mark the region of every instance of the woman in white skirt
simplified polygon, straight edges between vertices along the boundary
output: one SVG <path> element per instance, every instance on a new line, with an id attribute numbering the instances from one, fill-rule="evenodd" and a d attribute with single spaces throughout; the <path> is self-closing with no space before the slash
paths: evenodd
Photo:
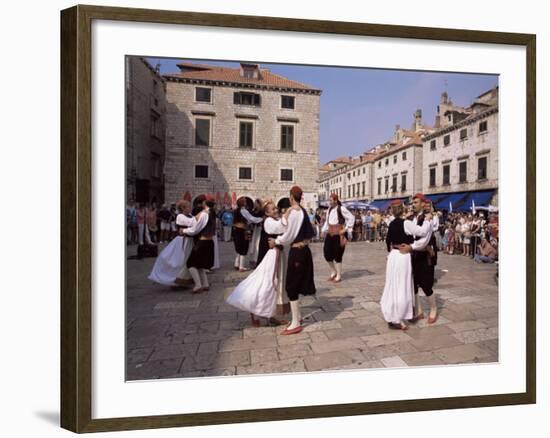
<path id="1" fill-rule="evenodd" d="M 276 247 L 272 249 L 268 249 L 260 263 L 252 273 L 236 287 L 226 300 L 227 303 L 239 309 L 250 312 L 253 326 L 259 326 L 260 322 L 255 316 L 269 318 L 269 321 L 277 325 L 281 323 L 274 317 L 277 311 L 278 287 L 280 281 L 279 274 L 280 270 L 279 265 L 281 262 L 280 254 L 281 248 Z M 278 212 L 277 208 L 273 202 L 270 201 L 265 204 L 264 210 L 266 218 L 263 225 L 266 235 L 273 238 L 284 233 L 285 228 L 281 220 L 278 220 Z"/>
<path id="2" fill-rule="evenodd" d="M 173 286 L 178 283 L 177 279 L 180 279 L 187 272 L 185 265 L 191 251 L 193 244 L 192 238 L 179 234 L 164 248 L 157 258 L 148 279 L 152 281 L 167 286 Z M 194 217 L 190 215 L 191 209 L 191 204 L 187 201 L 183 200 L 178 203 L 177 207 L 181 213 L 176 216 L 176 224 L 179 229 L 184 229 L 192 226 L 197 221 Z"/>
<path id="3" fill-rule="evenodd" d="M 411 254 L 402 250 L 402 245 L 411 245 L 417 237 L 425 236 L 430 230 L 431 222 L 427 217 L 421 227 L 414 225 L 412 221 L 403 219 L 404 207 L 400 200 L 392 201 L 392 213 L 395 219 L 390 223 L 386 237 L 386 243 L 389 254 L 387 258 L 385 286 L 380 304 L 383 316 L 388 323 L 389 328 L 407 330 L 408 328 L 404 321 L 413 318 L 414 292 Z"/>

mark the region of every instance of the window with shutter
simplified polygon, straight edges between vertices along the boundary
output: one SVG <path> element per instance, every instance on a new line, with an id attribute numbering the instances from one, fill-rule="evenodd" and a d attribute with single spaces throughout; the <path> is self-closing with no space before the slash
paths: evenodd
<path id="1" fill-rule="evenodd" d="M 434 167 L 432 168 L 430 168 L 430 182 L 429 180 L 430 187 L 434 187 L 436 184 L 436 168 Z"/>
<path id="2" fill-rule="evenodd" d="M 459 183 L 463 183 L 467 181 L 467 162 L 465 161 L 459 163 Z"/>
<path id="3" fill-rule="evenodd" d="M 443 185 L 449 185 L 450 183 L 450 165 L 444 165 L 443 168 Z"/>
<path id="4" fill-rule="evenodd" d="M 234 104 L 240 105 L 255 106 L 261 106 L 261 97 L 258 93 L 240 92 L 234 92 Z"/>
<path id="5" fill-rule="evenodd" d="M 239 147 L 244 148 L 252 148 L 253 144 L 253 122 L 239 122 Z"/>
<path id="6" fill-rule="evenodd" d="M 239 167 L 239 179 L 244 180 L 252 180 L 252 168 L 250 167 Z"/>
<path id="7" fill-rule="evenodd" d="M 483 180 L 487 179 L 487 157 L 482 157 L 478 159 L 478 180 Z"/>
<path id="8" fill-rule="evenodd" d="M 203 119 L 199 118 L 195 120 L 195 145 L 200 146 L 210 146 L 210 119 Z"/>
<path id="9" fill-rule="evenodd" d="M 211 88 L 197 87 L 195 90 L 196 94 L 195 99 L 198 102 L 203 102 L 210 103 L 211 101 Z"/>
<path id="10" fill-rule="evenodd" d="M 195 168 L 195 178 L 208 178 L 208 166 L 206 165 L 196 165 Z"/>
<path id="11" fill-rule="evenodd" d="M 293 181 L 293 169 L 281 169 L 280 172 L 280 180 L 289 182 Z"/>
<path id="12" fill-rule="evenodd" d="M 281 150 L 288 151 L 294 151 L 294 125 L 281 125 Z"/>

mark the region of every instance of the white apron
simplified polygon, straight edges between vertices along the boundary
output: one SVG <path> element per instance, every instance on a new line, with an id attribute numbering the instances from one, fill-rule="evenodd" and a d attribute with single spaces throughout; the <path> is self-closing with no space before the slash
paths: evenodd
<path id="1" fill-rule="evenodd" d="M 277 306 L 279 281 L 278 277 L 279 267 L 279 250 L 275 248 L 268 250 L 262 261 L 250 275 L 240 283 L 236 287 L 226 300 L 227 303 L 241 310 L 246 311 L 255 315 L 268 318 L 275 315 Z"/>
<path id="2" fill-rule="evenodd" d="M 386 268 L 386 279 L 383 293 L 380 304 L 384 319 L 388 322 L 399 323 L 403 320 L 411 319 L 413 316 L 414 294 L 412 266 L 410 254 L 402 254 L 396 249 L 392 249 L 388 256 Z"/>
<path id="3" fill-rule="evenodd" d="M 177 236 L 164 248 L 157 258 L 148 279 L 157 283 L 169 286 L 174 285 L 176 278 L 180 276 L 180 272 L 186 272 L 185 265 L 191 251 L 193 244 L 192 239 L 181 236 Z"/>

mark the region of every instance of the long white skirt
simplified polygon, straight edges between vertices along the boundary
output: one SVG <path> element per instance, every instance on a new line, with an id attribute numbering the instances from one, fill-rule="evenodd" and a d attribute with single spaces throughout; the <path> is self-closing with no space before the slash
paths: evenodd
<path id="1" fill-rule="evenodd" d="M 164 248 L 158 256 L 148 279 L 157 283 L 170 286 L 174 284 L 176 278 L 185 265 L 191 249 L 192 243 L 189 239 L 182 236 L 177 236 Z"/>
<path id="2" fill-rule="evenodd" d="M 220 267 L 219 247 L 218 235 L 216 233 L 213 239 L 214 245 L 214 264 L 211 269 L 219 269 Z"/>
<path id="3" fill-rule="evenodd" d="M 227 303 L 237 308 L 251 313 L 258 316 L 267 317 L 271 317 L 275 315 L 278 295 L 277 291 L 278 285 L 277 273 L 276 272 L 278 261 L 278 250 L 274 248 L 269 250 L 260 264 L 247 278 L 240 283 L 236 287 L 226 300 Z"/>
<path id="4" fill-rule="evenodd" d="M 380 304 L 384 319 L 388 322 L 399 323 L 404 320 L 413 318 L 414 292 L 412 267 L 410 254 L 402 254 L 396 249 L 392 249 L 388 256 L 386 268 L 386 279 L 383 293 Z"/>
<path id="5" fill-rule="evenodd" d="M 248 254 L 247 254 L 249 262 L 256 262 L 258 258 L 259 246 L 259 242 L 260 240 L 262 226 L 254 226 L 249 246 Z"/>

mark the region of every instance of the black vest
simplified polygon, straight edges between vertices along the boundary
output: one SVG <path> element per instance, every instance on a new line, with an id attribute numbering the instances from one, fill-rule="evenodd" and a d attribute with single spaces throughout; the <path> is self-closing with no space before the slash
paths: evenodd
<path id="1" fill-rule="evenodd" d="M 417 224 L 420 228 L 423 224 L 424 220 L 424 215 L 422 214 L 417 217 Z M 416 240 L 420 240 L 421 238 L 420 236 L 416 236 L 414 239 L 416 242 Z"/>
<path id="2" fill-rule="evenodd" d="M 215 235 L 216 231 L 216 217 L 215 212 L 211 209 L 210 208 L 208 215 L 208 221 L 206 225 L 197 235 L 199 237 L 212 237 Z"/>
<path id="3" fill-rule="evenodd" d="M 248 223 L 247 221 L 242 214 L 240 210 L 242 209 L 238 207 L 238 208 L 234 210 L 233 215 L 233 222 L 234 224 L 239 223 L 247 225 Z"/>
<path id="4" fill-rule="evenodd" d="M 395 245 L 406 244 L 410 244 L 414 242 L 414 237 L 405 233 L 404 226 L 404 219 L 400 218 L 395 218 L 390 224 L 388 228 L 388 232 L 386 238 L 388 246 Z"/>
<path id="5" fill-rule="evenodd" d="M 270 238 L 276 239 L 280 234 L 269 234 L 266 232 L 262 223 L 261 233 L 259 243 L 258 255 L 257 260 L 257 265 L 259 265 L 263 259 L 265 255 L 269 249 L 269 245 L 268 240 Z M 282 246 L 279 246 L 279 249 L 282 249 Z"/>
<path id="6" fill-rule="evenodd" d="M 313 227 L 309 219 L 308 215 L 306 211 L 303 207 L 300 207 L 302 211 L 303 215 L 303 220 L 299 231 L 293 243 L 298 243 L 307 240 L 311 239 L 315 234 Z"/>

